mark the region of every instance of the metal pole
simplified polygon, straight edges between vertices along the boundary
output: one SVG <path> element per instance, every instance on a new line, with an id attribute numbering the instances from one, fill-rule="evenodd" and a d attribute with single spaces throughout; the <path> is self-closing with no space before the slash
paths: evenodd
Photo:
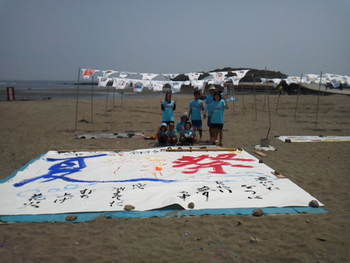
<path id="1" fill-rule="evenodd" d="M 93 98 L 94 94 L 92 93 L 94 93 L 94 89 L 93 80 L 94 79 L 92 75 L 91 79 L 92 77 L 91 90 L 91 103 L 90 107 L 91 111 L 91 115 L 90 120 L 91 118 L 91 123 L 93 123 Z"/>
<path id="2" fill-rule="evenodd" d="M 78 116 L 78 109 L 79 93 L 79 87 L 80 77 L 81 69 L 79 66 L 78 73 L 78 74 L 76 86 L 77 86 L 76 89 L 76 99 L 75 116 L 75 131 L 77 130 Z"/>
<path id="3" fill-rule="evenodd" d="M 294 116 L 294 120 L 296 120 L 297 116 L 297 112 L 299 100 L 300 95 L 301 91 L 301 85 L 302 81 L 303 73 L 301 73 L 300 80 L 299 84 L 297 97 L 296 100 L 295 111 Z"/>
<path id="4" fill-rule="evenodd" d="M 315 125 L 317 128 L 318 120 L 318 114 L 319 110 L 320 96 L 321 85 L 322 79 L 322 71 L 320 74 L 319 89 L 317 98 L 317 102 L 316 115 Z"/>

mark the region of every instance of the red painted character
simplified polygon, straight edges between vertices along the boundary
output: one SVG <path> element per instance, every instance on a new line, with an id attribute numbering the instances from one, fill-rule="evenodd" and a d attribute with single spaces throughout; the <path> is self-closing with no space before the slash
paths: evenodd
<path id="1" fill-rule="evenodd" d="M 211 168 L 210 173 L 221 174 L 225 174 L 223 167 L 224 166 L 236 167 L 243 168 L 253 168 L 253 166 L 247 165 L 237 164 L 233 164 L 228 161 L 235 161 L 250 162 L 254 161 L 253 159 L 239 158 L 234 158 L 238 155 L 233 153 L 229 153 L 227 154 L 220 154 L 215 157 L 211 157 L 208 155 L 202 155 L 194 157 L 195 156 L 185 156 L 173 162 L 173 167 L 175 168 L 186 167 L 187 170 L 181 172 L 183 173 L 190 174 L 197 173 L 201 169 L 206 169 Z M 207 161 L 205 163 L 202 161 Z"/>

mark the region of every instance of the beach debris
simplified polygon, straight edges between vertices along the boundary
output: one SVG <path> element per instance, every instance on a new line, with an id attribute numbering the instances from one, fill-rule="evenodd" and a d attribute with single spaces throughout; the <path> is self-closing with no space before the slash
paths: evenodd
<path id="1" fill-rule="evenodd" d="M 191 232 L 185 232 L 184 231 L 183 236 L 187 237 L 191 235 Z"/>
<path id="2" fill-rule="evenodd" d="M 276 151 L 276 148 L 270 145 L 266 146 L 259 145 L 255 145 L 255 150 L 262 151 Z"/>
<path id="3" fill-rule="evenodd" d="M 192 202 L 191 202 L 189 203 L 188 204 L 188 208 L 193 209 L 195 206 L 196 205 Z"/>
<path id="4" fill-rule="evenodd" d="M 319 206 L 319 204 L 317 200 L 312 200 L 309 202 L 309 206 L 314 208 L 318 208 Z"/>
<path id="5" fill-rule="evenodd" d="M 264 213 L 262 209 L 254 209 L 252 213 L 253 216 L 259 217 L 264 215 Z"/>
<path id="6" fill-rule="evenodd" d="M 7 244 L 6 239 L 5 237 L 1 243 L 0 241 L 0 247 L 3 247 Z"/>
<path id="7" fill-rule="evenodd" d="M 254 236 L 250 236 L 250 238 L 249 242 L 252 243 L 257 243 L 261 240 L 260 239 Z"/>
<path id="8" fill-rule="evenodd" d="M 254 153 L 261 157 L 265 157 L 268 155 L 260 151 L 254 151 Z"/>
<path id="9" fill-rule="evenodd" d="M 131 211 L 135 209 L 135 207 L 131 205 L 125 205 L 124 208 L 125 211 Z"/>
<path id="10" fill-rule="evenodd" d="M 271 173 L 277 177 L 277 178 L 281 179 L 282 178 L 286 178 L 286 176 L 280 173 L 280 172 L 276 170 L 273 172 Z"/>
<path id="11" fill-rule="evenodd" d="M 328 241 L 326 239 L 319 237 L 317 237 L 316 240 L 318 240 L 322 242 Z"/>
<path id="12" fill-rule="evenodd" d="M 236 226 L 240 226 L 244 223 L 243 222 L 239 220 L 238 222 L 237 220 Z"/>
<path id="13" fill-rule="evenodd" d="M 77 216 L 66 216 L 65 220 L 68 221 L 75 221 L 77 218 Z"/>
<path id="14" fill-rule="evenodd" d="M 144 136 L 144 139 L 147 140 L 156 140 L 157 138 L 157 134 L 153 134 L 150 136 Z"/>
<path id="15" fill-rule="evenodd" d="M 90 122 L 84 119 L 80 119 L 82 120 L 79 120 L 79 122 L 84 123 L 88 123 Z"/>
<path id="16" fill-rule="evenodd" d="M 144 137 L 144 134 L 139 132 L 127 132 L 123 133 L 96 133 L 82 134 L 77 136 L 76 138 L 79 139 L 110 139 L 125 138 L 140 137 Z"/>

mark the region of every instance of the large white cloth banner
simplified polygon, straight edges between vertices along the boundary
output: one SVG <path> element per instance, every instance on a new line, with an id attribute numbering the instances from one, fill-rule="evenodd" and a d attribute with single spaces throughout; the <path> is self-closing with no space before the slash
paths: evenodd
<path id="1" fill-rule="evenodd" d="M 135 84 L 134 82 L 133 88 L 133 92 L 142 92 L 144 88 L 143 84 L 140 82 L 136 82 Z"/>
<path id="2" fill-rule="evenodd" d="M 98 79 L 98 87 L 106 87 L 109 82 L 114 80 L 112 78 L 104 77 L 97 77 Z"/>
<path id="3" fill-rule="evenodd" d="M 193 73 L 188 73 L 186 74 L 191 82 L 192 81 L 198 80 L 199 76 L 203 73 L 199 73 L 191 72 Z"/>
<path id="4" fill-rule="evenodd" d="M 225 74 L 226 76 L 227 72 L 210 72 L 209 74 L 217 81 L 223 81 L 225 78 Z"/>
<path id="5" fill-rule="evenodd" d="M 129 80 L 125 79 L 115 78 L 113 78 L 113 84 L 112 86 L 118 90 L 125 89 L 129 84 L 130 83 Z"/>
<path id="6" fill-rule="evenodd" d="M 121 211 L 125 205 L 133 205 L 135 210 L 142 211 L 161 208 L 170 205 L 177 204 L 188 210 L 188 203 L 193 202 L 196 209 L 275 207 L 298 206 L 308 206 L 309 202 L 316 199 L 285 177 L 280 179 L 274 175 L 272 169 L 253 156 L 244 151 L 174 152 L 167 152 L 164 147 L 126 152 L 73 152 L 59 153 L 55 151 L 48 152 L 20 170 L 11 178 L 0 185 L 0 215 L 43 214 L 50 214 L 74 212 Z"/>
<path id="7" fill-rule="evenodd" d="M 142 75 L 142 79 L 145 80 L 151 80 L 157 76 L 158 76 L 158 74 L 150 73 L 139 73 Z"/>
<path id="8" fill-rule="evenodd" d="M 350 85 L 350 78 L 349 76 L 345 76 L 327 73 L 326 73 L 324 74 L 323 74 L 321 79 L 321 75 L 313 74 L 305 74 L 301 77 L 302 76 L 290 76 L 284 79 L 278 78 L 271 79 L 265 78 L 261 78 L 262 82 L 266 82 L 271 81 L 278 85 L 283 79 L 288 85 L 289 85 L 293 83 L 296 84 L 302 83 L 309 84 L 313 83 L 318 84 L 320 83 L 324 85 L 326 84 L 330 84 L 335 88 L 337 88 L 342 84 Z"/>
<path id="9" fill-rule="evenodd" d="M 112 75 L 113 74 L 119 73 L 117 72 L 119 71 L 109 70 L 105 70 L 107 71 L 102 71 L 103 78 L 104 77 L 108 77 Z"/>
<path id="10" fill-rule="evenodd" d="M 350 140 L 350 136 L 278 136 L 277 138 L 282 141 L 285 142 L 329 142 L 349 142 Z"/>
<path id="11" fill-rule="evenodd" d="M 153 91 L 154 91 L 158 92 L 163 90 L 163 86 L 167 83 L 163 81 L 151 81 L 152 85 L 152 87 Z"/>
<path id="12" fill-rule="evenodd" d="M 81 69 L 79 74 L 81 75 L 84 80 L 86 80 L 91 79 L 94 75 L 95 73 L 99 72 L 99 70 L 93 69 L 85 69 L 83 68 Z"/>
<path id="13" fill-rule="evenodd" d="M 128 73 L 124 72 L 120 72 L 119 75 L 120 78 L 126 78 L 128 75 Z"/>
<path id="14" fill-rule="evenodd" d="M 191 81 L 191 83 L 192 87 L 202 90 L 204 89 L 205 85 L 205 81 L 201 80 L 195 80 Z"/>
<path id="15" fill-rule="evenodd" d="M 181 87 L 183 83 L 184 82 L 178 81 L 174 81 L 171 83 L 172 87 L 172 91 L 173 93 L 177 93 L 181 91 Z"/>

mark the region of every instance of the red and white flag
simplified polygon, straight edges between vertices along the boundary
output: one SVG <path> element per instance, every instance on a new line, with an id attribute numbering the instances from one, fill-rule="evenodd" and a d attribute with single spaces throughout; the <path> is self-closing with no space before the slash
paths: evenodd
<path id="1" fill-rule="evenodd" d="M 99 71 L 100 70 L 88 69 L 82 69 L 81 72 L 82 70 L 82 75 L 83 79 L 88 79 L 92 77 L 95 73 Z"/>

